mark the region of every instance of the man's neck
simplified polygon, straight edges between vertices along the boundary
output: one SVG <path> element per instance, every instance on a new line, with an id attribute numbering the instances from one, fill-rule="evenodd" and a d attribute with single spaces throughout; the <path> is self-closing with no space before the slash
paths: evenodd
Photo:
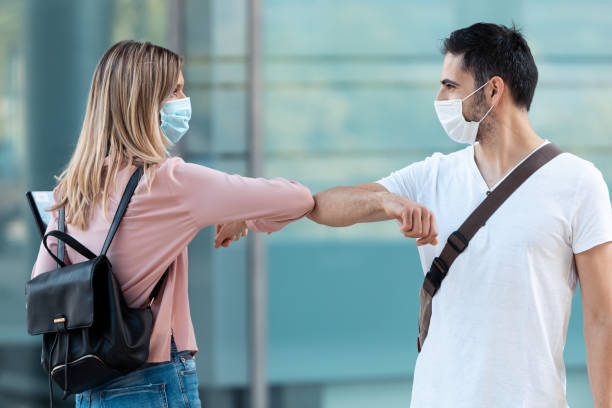
<path id="1" fill-rule="evenodd" d="M 507 116 L 505 120 L 496 123 L 495 133 L 483 137 L 481 141 L 474 146 L 474 158 L 482 176 L 489 188 L 493 186 L 521 161 L 531 153 L 544 142 L 532 129 L 527 118 L 527 112 L 516 112 L 516 114 Z"/>

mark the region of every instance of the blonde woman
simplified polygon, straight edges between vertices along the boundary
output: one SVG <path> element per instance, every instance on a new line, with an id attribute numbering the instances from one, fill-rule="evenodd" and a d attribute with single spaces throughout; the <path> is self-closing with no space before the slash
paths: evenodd
<path id="1" fill-rule="evenodd" d="M 231 175 L 202 166 L 184 162 L 180 157 L 168 157 L 167 147 L 178 141 L 186 132 L 191 114 L 190 100 L 183 92 L 182 58 L 175 53 L 147 42 L 123 41 L 112 46 L 101 58 L 93 76 L 84 122 L 76 148 L 54 191 L 55 202 L 48 231 L 57 229 L 59 207 L 65 207 L 66 231 L 95 253 L 99 253 L 121 196 L 128 180 L 137 167 L 143 167 L 144 174 L 133 196 L 107 255 L 129 307 L 145 307 L 150 292 L 169 266 L 169 273 L 159 295 L 152 306 L 154 321 L 147 363 L 143 368 L 76 396 L 76 407 L 121 406 L 200 406 L 194 356 L 198 350 L 191 320 L 188 298 L 188 270 L 187 245 L 202 228 L 216 223 L 215 247 L 224 246 L 244 236 L 249 228 L 255 231 L 273 232 L 309 213 L 314 204 L 310 191 L 300 184 L 282 179 L 255 179 Z M 32 272 L 32 278 L 57 266 L 42 245 Z M 86 259 L 67 245 L 66 252 L 67 263 L 82 262 Z M 51 238 L 50 247 L 55 253 L 58 240 Z"/>

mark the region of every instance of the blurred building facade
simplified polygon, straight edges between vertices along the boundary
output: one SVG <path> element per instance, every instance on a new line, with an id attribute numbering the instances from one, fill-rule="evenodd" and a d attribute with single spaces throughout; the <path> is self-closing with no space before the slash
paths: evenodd
<path id="1" fill-rule="evenodd" d="M 265 176 L 295 179 L 318 191 L 335 186 L 373 181 L 437 151 L 448 153 L 459 148 L 444 134 L 433 109 L 441 67 L 440 40 L 456 29 L 481 20 L 522 27 L 541 73 L 530 115 L 535 130 L 543 137 L 592 162 L 612 181 L 612 82 L 608 76 L 612 68 L 612 3 L 603 0 L 506 2 L 439 0 L 268 0 L 263 3 Z M 112 43 L 124 39 L 146 40 L 178 50 L 185 56 L 185 91 L 191 98 L 194 112 L 190 131 L 173 152 L 190 161 L 233 173 L 246 174 L 248 157 L 247 88 L 247 0 L 55 0 L 0 0 L 0 277 L 0 406 L 42 406 L 47 396 L 46 378 L 39 365 L 40 338 L 27 336 L 23 293 L 40 243 L 23 194 L 28 190 L 49 190 L 73 151 L 82 122 L 90 80 L 99 57 Z M 330 229 L 302 220 L 267 238 L 268 276 L 268 349 L 267 368 L 271 408 L 408 407 L 412 372 L 416 356 L 417 292 L 423 276 L 414 243 L 401 237 L 394 223 L 360 225 L 345 229 Z M 203 404 L 215 408 L 247 407 L 248 376 L 247 245 L 242 241 L 222 250 L 213 250 L 211 228 L 202 230 L 190 245 L 190 302 L 200 352 L 197 357 Z M 570 406 L 592 406 L 586 370 L 579 291 L 575 296 L 565 352 Z"/>

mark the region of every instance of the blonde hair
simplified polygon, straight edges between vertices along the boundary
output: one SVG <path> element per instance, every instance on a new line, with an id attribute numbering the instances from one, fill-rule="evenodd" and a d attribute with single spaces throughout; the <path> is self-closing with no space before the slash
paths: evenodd
<path id="1" fill-rule="evenodd" d="M 123 162 L 143 168 L 149 192 L 154 179 L 155 169 L 169 155 L 167 147 L 173 143 L 161 133 L 159 113 L 164 100 L 172 94 L 178 82 L 183 62 L 182 58 L 170 50 L 146 42 L 122 41 L 110 47 L 99 61 L 93 76 L 83 125 L 75 150 L 65 170 L 57 177 L 59 198 L 54 206 L 47 211 L 54 211 L 65 205 L 66 222 L 86 231 L 90 219 L 93 215 L 92 210 L 101 194 L 104 217 L 110 222 L 107 212 L 107 200 L 110 187 L 115 185 L 118 171 Z M 109 158 L 108 165 L 104 165 L 105 156 Z"/>

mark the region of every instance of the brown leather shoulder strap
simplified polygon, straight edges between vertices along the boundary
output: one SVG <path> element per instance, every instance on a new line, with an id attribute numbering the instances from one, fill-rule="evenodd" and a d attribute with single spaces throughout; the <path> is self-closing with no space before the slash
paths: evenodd
<path id="1" fill-rule="evenodd" d="M 454 261 L 466 248 L 471 240 L 477 232 L 516 189 L 535 172 L 551 160 L 564 152 L 553 144 L 549 143 L 536 150 L 505 178 L 483 201 L 471 214 L 459 228 L 449 236 L 448 240 L 439 257 L 435 258 L 430 269 L 425 278 L 423 288 L 432 296 L 436 293 Z"/>

